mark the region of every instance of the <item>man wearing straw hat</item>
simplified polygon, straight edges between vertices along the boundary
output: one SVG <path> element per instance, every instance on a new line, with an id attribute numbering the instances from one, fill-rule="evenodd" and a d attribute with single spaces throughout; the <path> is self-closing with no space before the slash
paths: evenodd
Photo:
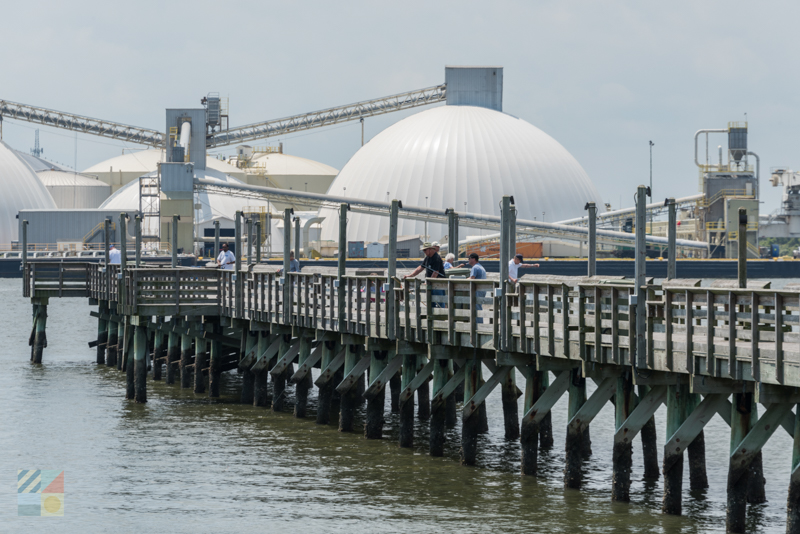
<path id="1" fill-rule="evenodd" d="M 433 278 L 444 277 L 444 265 L 442 260 L 436 251 L 436 247 L 431 242 L 425 242 L 423 245 L 423 250 L 425 257 L 420 265 L 411 273 L 404 276 L 404 279 L 416 276 L 425 269 L 425 278 Z"/>

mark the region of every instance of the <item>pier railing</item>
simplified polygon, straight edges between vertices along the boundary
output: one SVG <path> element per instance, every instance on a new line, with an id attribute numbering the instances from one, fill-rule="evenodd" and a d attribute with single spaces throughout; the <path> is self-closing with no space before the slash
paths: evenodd
<path id="1" fill-rule="evenodd" d="M 525 277 L 516 285 L 507 284 L 504 302 L 499 281 L 454 279 L 395 279 L 388 285 L 384 276 L 342 276 L 314 273 L 242 272 L 241 312 L 237 312 L 235 272 L 197 268 L 127 268 L 124 279 L 124 297 L 119 291 L 119 266 L 90 263 L 29 263 L 24 274 L 24 295 L 31 297 L 85 297 L 117 303 L 119 313 L 134 315 L 218 315 L 372 337 L 442 345 L 485 348 L 523 355 L 637 367 L 643 369 L 800 387 L 800 294 L 797 290 L 735 289 L 700 286 L 679 281 L 646 286 L 646 354 L 636 356 L 635 317 L 630 301 L 635 289 L 630 281 L 580 277 Z M 393 300 L 395 332 L 389 332 L 388 300 Z M 503 305 L 507 319 L 500 321 Z"/>

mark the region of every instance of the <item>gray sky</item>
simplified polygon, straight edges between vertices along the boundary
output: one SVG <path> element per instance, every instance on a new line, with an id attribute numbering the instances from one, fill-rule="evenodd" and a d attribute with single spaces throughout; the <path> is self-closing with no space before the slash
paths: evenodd
<path id="1" fill-rule="evenodd" d="M 163 130 L 165 107 L 199 107 L 199 99 L 211 90 L 230 97 L 231 126 L 295 114 L 442 83 L 445 64 L 504 65 L 504 111 L 529 121 L 561 142 L 583 166 L 607 203 L 630 206 L 636 185 L 649 180 L 648 140 L 654 140 L 654 199 L 697 193 L 698 173 L 693 163 L 693 133 L 700 128 L 725 128 L 729 121 L 749 119 L 749 147 L 762 157 L 762 214 L 777 209 L 781 193 L 767 182 L 770 167 L 787 166 L 800 170 L 796 127 L 800 97 L 797 68 L 798 46 L 793 26 L 800 13 L 800 3 L 719 1 L 625 2 L 620 1 L 456 2 L 99 2 L 76 0 L 69 2 L 17 2 L 5 4 L 1 33 L 0 98 Z M 360 146 L 360 125 L 354 123 L 272 139 L 270 143 L 284 142 L 286 152 L 324 162 L 340 169 Z M 79 170 L 121 153 L 122 143 L 79 134 L 77 164 Z M 47 158 L 73 166 L 75 142 L 73 133 L 41 127 L 39 136 Z M 19 150 L 32 148 L 35 124 L 5 120 L 3 140 Z M 368 138 L 410 113 L 406 112 L 366 120 Z M 711 139 L 713 149 L 726 141 L 721 137 Z"/>

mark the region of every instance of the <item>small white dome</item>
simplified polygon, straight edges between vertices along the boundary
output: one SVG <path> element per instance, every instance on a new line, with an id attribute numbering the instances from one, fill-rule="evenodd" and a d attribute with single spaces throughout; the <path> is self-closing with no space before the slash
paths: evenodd
<path id="1" fill-rule="evenodd" d="M 166 161 L 164 149 L 153 149 L 134 151 L 98 163 L 84 170 L 83 174 L 96 176 L 105 182 L 111 184 L 114 191 L 143 175 L 157 171 L 158 163 Z M 238 177 L 243 177 L 245 173 L 224 161 L 207 156 L 206 164 L 207 168 Z"/>
<path id="2" fill-rule="evenodd" d="M 331 166 L 312 160 L 279 152 L 256 152 L 251 161 L 250 173 L 244 178 L 240 178 L 252 185 L 266 186 L 325 194 L 339 171 Z"/>
<path id="3" fill-rule="evenodd" d="M 59 209 L 95 209 L 111 195 L 111 186 L 93 177 L 86 176 L 78 173 L 53 170 L 37 171 L 37 175 L 53 198 Z"/>
<path id="4" fill-rule="evenodd" d="M 0 246 L 7 246 L 13 241 L 18 241 L 19 224 L 16 218 L 19 211 L 23 209 L 56 209 L 57 207 L 52 197 L 31 167 L 20 158 L 12 148 L 0 140 L 0 190 L 2 194 L 0 198 Z"/>
<path id="5" fill-rule="evenodd" d="M 207 225 L 218 219 L 233 221 L 235 217 L 235 212 L 252 207 L 257 208 L 268 207 L 268 202 L 247 199 L 219 193 L 209 193 L 205 191 L 195 193 L 195 202 L 201 204 L 201 209 L 197 210 L 195 224 L 202 225 Z M 107 209 L 123 211 L 139 211 L 139 182 L 136 180 L 125 185 L 100 205 L 100 209 Z M 195 177 L 218 180 L 222 182 L 242 184 L 242 182 L 226 174 L 210 169 L 203 171 L 195 171 Z M 151 177 L 156 175 L 152 172 Z"/>
<path id="6" fill-rule="evenodd" d="M 546 221 L 551 222 L 583 215 L 585 202 L 601 200 L 589 177 L 574 157 L 554 139 L 528 122 L 504 113 L 482 107 L 446 105 L 415 114 L 382 131 L 357 152 L 343 168 L 329 189 L 328 194 L 379 201 L 401 200 L 404 205 L 439 208 L 453 208 L 459 212 L 499 215 L 502 195 L 513 195 L 519 219 L 541 220 L 544 211 Z M 389 233 L 389 218 L 352 212 L 348 217 L 348 240 L 376 241 Z M 335 209 L 322 209 L 319 214 L 326 218 L 323 224 L 322 240 L 338 240 L 338 216 Z M 400 219 L 398 235 L 424 235 L 425 222 Z M 447 233 L 446 225 L 428 224 L 430 239 L 439 240 Z"/>

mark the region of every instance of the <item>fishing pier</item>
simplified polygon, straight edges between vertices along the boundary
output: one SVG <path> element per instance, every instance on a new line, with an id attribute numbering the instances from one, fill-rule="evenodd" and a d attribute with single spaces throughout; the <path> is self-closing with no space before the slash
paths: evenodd
<path id="1" fill-rule="evenodd" d="M 343 245 L 336 272 L 289 272 L 287 257 L 282 271 L 259 263 L 258 252 L 242 259 L 240 214 L 236 217 L 237 262 L 234 270 L 170 266 L 152 267 L 129 257 L 123 242 L 121 264 L 23 262 L 23 292 L 32 301 L 31 360 L 40 364 L 46 344 L 47 309 L 50 298 L 88 298 L 97 308 L 96 364 L 116 367 L 127 374 L 127 399 L 146 403 L 148 380 L 164 380 L 212 397 L 219 396 L 220 373 L 237 369 L 241 376 L 241 402 L 286 412 L 286 387 L 295 387 L 294 416 L 307 417 L 308 392 L 317 388 L 317 424 L 330 424 L 332 406 L 338 406 L 339 431 L 356 432 L 354 411 L 366 402 L 365 438 L 381 439 L 386 395 L 391 395 L 391 410 L 399 413 L 399 446 L 414 446 L 414 417 L 430 421 L 430 455 L 443 456 L 445 432 L 461 419 L 461 464 L 475 464 L 479 436 L 488 426 L 484 400 L 500 387 L 506 439 L 521 441 L 521 475 L 536 476 L 539 449 L 553 447 L 550 411 L 561 397 L 569 397 L 564 487 L 580 488 L 583 461 L 593 453 L 590 436 L 592 419 L 609 403 L 616 416 L 610 500 L 630 501 L 633 440 L 641 435 L 646 478 L 664 477 L 663 513 L 681 515 L 684 457 L 688 458 L 691 489 L 707 487 L 703 426 L 717 413 L 730 425 L 730 435 L 712 437 L 731 441 L 727 490 L 727 531 L 744 533 L 746 504 L 765 501 L 760 450 L 775 432 L 788 432 L 795 440 L 788 480 L 787 532 L 800 533 L 800 328 L 800 286 L 774 290 L 766 284 L 747 284 L 744 256 L 740 256 L 739 280 L 703 281 L 676 278 L 673 209 L 669 277 L 659 284 L 646 276 L 644 236 L 637 232 L 635 279 L 595 276 L 593 224 L 589 223 L 589 271 L 585 277 L 523 275 L 518 284 L 507 283 L 507 262 L 513 255 L 516 232 L 511 198 L 503 197 L 500 279 L 476 280 L 455 277 L 401 280 L 396 273 L 397 219 L 400 203 L 392 201 L 388 269 L 369 273 L 347 272 Z M 347 243 L 347 204 L 340 205 L 340 243 Z M 667 406 L 667 428 L 657 429 L 653 415 L 662 404 Z M 458 217 L 451 211 L 449 236 L 457 236 Z M 644 228 L 644 209 L 637 211 L 637 228 Z M 658 437 L 663 445 L 663 463 L 658 466 Z M 637 205 L 644 206 L 644 189 L 639 187 Z M 587 396 L 587 379 L 598 386 Z"/>

